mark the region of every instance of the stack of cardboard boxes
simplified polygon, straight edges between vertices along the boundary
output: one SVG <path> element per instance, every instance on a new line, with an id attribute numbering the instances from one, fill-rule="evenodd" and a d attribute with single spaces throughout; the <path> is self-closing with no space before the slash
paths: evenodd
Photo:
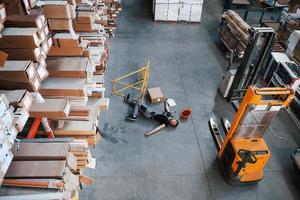
<path id="1" fill-rule="evenodd" d="M 7 105 L 16 106 L 14 112 L 16 128 L 15 137 L 20 131 L 19 138 L 26 138 L 35 118 L 47 118 L 55 137 L 54 139 L 46 139 L 47 135 L 41 124 L 36 134 L 45 140 L 33 140 L 19 143 L 13 147 L 15 156 L 11 167 L 7 164 L 8 171 L 2 185 L 10 186 L 40 188 L 53 188 L 59 190 L 62 199 L 70 199 L 77 196 L 80 182 L 90 184 L 93 180 L 82 175 L 82 170 L 87 167 L 94 168 L 96 163 L 90 152 L 90 148 L 94 146 L 100 140 L 99 129 L 99 113 L 107 110 L 109 105 L 109 99 L 104 98 L 104 74 L 107 64 L 110 38 L 116 26 L 116 18 L 121 10 L 119 1 L 104 0 L 86 1 L 82 0 L 74 1 L 60 1 L 10 0 L 0 4 L 0 26 L 2 30 L 0 40 L 0 70 L 0 94 L 4 94 L 8 97 Z M 65 150 L 57 152 L 55 145 Z M 37 170 L 30 171 L 33 166 L 38 166 Z"/>
<path id="2" fill-rule="evenodd" d="M 1 184 L 13 158 L 12 149 L 16 139 L 18 133 L 22 131 L 29 117 L 28 108 L 31 104 L 31 100 L 27 92 L 23 90 L 24 91 L 15 91 L 14 94 L 9 92 L 1 91 L 0 100 L 0 159 L 0 184 Z M 22 95 L 22 97 L 18 99 L 18 93 Z"/>

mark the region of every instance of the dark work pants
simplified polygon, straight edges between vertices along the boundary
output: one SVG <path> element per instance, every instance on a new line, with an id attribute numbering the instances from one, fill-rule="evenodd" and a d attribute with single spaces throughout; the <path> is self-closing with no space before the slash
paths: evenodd
<path id="1" fill-rule="evenodd" d="M 127 105 L 128 103 L 132 108 L 133 106 L 133 110 L 131 114 L 131 117 L 136 118 L 139 112 L 145 116 L 147 118 L 152 118 L 155 114 L 155 112 L 154 112 L 148 107 L 144 104 L 131 98 L 126 101 Z"/>

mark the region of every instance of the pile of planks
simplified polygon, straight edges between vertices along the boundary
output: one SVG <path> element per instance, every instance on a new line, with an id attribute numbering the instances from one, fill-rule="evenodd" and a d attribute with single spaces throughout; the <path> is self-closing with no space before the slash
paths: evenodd
<path id="1" fill-rule="evenodd" d="M 3 185 L 20 187 L 33 188 L 56 189 L 60 194 L 61 199 L 71 199 L 77 197 L 80 183 L 92 184 L 92 179 L 83 175 L 83 169 L 88 168 L 95 168 L 96 160 L 92 157 L 90 149 L 95 146 L 100 139 L 99 128 L 99 118 L 100 112 L 107 111 L 109 106 L 109 99 L 104 97 L 105 87 L 104 78 L 109 52 L 110 39 L 116 27 L 117 17 L 121 10 L 120 0 L 69 0 L 65 1 L 57 0 L 46 1 L 24 0 L 9 0 L 0 2 L 0 94 L 6 104 L 2 107 L 12 120 L 6 128 L 13 127 L 12 139 L 6 154 L 1 154 L 0 159 L 4 160 L 7 155 L 12 161 L 10 167 L 8 162 L 1 172 L 2 178 L 4 177 Z M 25 140 L 32 132 L 36 119 L 45 119 L 53 133 L 55 138 L 47 138 L 47 128 L 42 122 L 36 132 L 36 136 L 44 139 Z M 22 140 L 13 147 L 15 137 Z M 9 133 L 3 132 L 3 139 Z"/>
<path id="2" fill-rule="evenodd" d="M 9 168 L 3 181 L 2 185 L 7 186 L 33 187 L 37 188 L 54 189 L 62 193 L 65 199 L 71 199 L 73 195 L 78 191 L 80 183 L 92 184 L 94 180 L 81 174 L 81 170 L 86 167 L 90 167 L 93 168 L 93 159 L 91 156 L 87 143 L 84 141 L 59 141 L 61 142 L 53 141 L 48 141 L 44 142 L 33 140 L 31 141 L 22 142 L 12 148 L 12 153 L 14 156 L 13 160 Z"/>

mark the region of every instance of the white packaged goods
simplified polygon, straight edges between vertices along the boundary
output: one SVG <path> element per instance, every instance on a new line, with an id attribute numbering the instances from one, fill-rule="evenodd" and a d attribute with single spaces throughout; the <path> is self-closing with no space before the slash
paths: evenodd
<path id="1" fill-rule="evenodd" d="M 287 50 L 286 51 L 287 55 L 291 56 L 296 46 L 297 45 L 300 38 L 300 30 L 294 30 L 290 36 L 288 40 Z"/>
<path id="2" fill-rule="evenodd" d="M 153 3 L 153 8 L 154 20 L 157 21 L 170 21 L 177 22 L 175 21 L 182 22 L 201 22 L 202 8 L 203 4 L 203 0 L 154 0 Z"/>

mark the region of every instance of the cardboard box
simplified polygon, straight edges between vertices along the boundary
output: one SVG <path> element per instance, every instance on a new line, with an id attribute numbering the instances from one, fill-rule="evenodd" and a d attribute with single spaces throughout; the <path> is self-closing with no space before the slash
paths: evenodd
<path id="1" fill-rule="evenodd" d="M 16 108 L 22 108 L 29 109 L 30 105 L 31 105 L 33 100 L 31 95 L 28 91 L 24 90 L 0 90 L 0 95 L 1 93 L 4 94 L 6 96 L 9 103 L 9 105 L 10 105 Z"/>
<path id="2" fill-rule="evenodd" d="M 50 77 L 61 77 L 80 78 L 87 78 L 87 74 L 88 58 L 82 57 L 59 57 L 55 58 L 50 58 L 46 60 L 48 72 Z"/>
<path id="3" fill-rule="evenodd" d="M 5 28 L 2 33 L 2 38 L 0 38 L 0 48 L 9 48 L 7 49 L 16 48 L 24 48 L 26 49 L 35 48 L 39 46 L 41 42 L 38 37 L 37 34 L 37 28 Z"/>
<path id="4" fill-rule="evenodd" d="M 68 156 L 70 147 L 70 143 L 24 143 L 20 142 L 19 145 L 18 152 L 15 147 L 14 149 L 13 147 L 12 152 L 14 155 L 14 160 L 18 161 L 33 160 L 66 160 Z"/>
<path id="5" fill-rule="evenodd" d="M 48 56 L 82 56 L 84 51 L 83 48 L 79 47 L 80 48 L 64 48 L 60 47 L 52 46 L 49 51 Z"/>
<path id="6" fill-rule="evenodd" d="M 58 47 L 67 48 L 79 48 L 80 46 L 79 38 L 78 35 L 73 34 L 69 33 L 57 33 L 53 36 L 53 40 L 54 46 Z"/>
<path id="7" fill-rule="evenodd" d="M 47 78 L 49 74 L 48 70 L 46 69 L 45 65 L 41 64 L 38 64 L 36 69 L 38 76 L 40 82 L 41 82 Z"/>
<path id="8" fill-rule="evenodd" d="M 20 17 L 20 15 L 10 15 L 9 17 L 8 15 L 4 23 L 5 27 L 35 27 L 41 30 L 46 22 L 46 19 L 44 15 L 27 15 Z"/>
<path id="9" fill-rule="evenodd" d="M 30 118 L 31 117 L 44 117 L 51 118 L 64 117 L 68 116 L 68 115 L 70 111 L 70 104 L 68 100 L 66 99 L 43 99 L 46 101 L 42 103 L 33 102 L 29 109 Z"/>
<path id="10" fill-rule="evenodd" d="M 48 19 L 48 22 L 50 30 L 55 31 L 69 31 L 73 30 L 72 21 L 69 19 Z"/>
<path id="11" fill-rule="evenodd" d="M 25 127 L 26 124 L 29 117 L 29 114 L 27 109 L 23 108 L 18 108 L 14 113 L 14 125 L 16 129 L 18 132 L 22 132 L 24 127 Z"/>
<path id="12" fill-rule="evenodd" d="M 5 82 L 1 83 L 0 81 L 0 89 L 8 90 L 25 89 L 31 92 L 37 92 L 39 90 L 40 84 L 39 79 L 37 73 L 36 76 L 31 83 L 17 83 Z"/>
<path id="13" fill-rule="evenodd" d="M 85 86 L 86 79 L 84 78 L 60 78 L 48 77 L 42 84 L 39 92 L 44 96 L 65 96 L 82 97 L 86 95 Z"/>
<path id="14" fill-rule="evenodd" d="M 8 16 L 9 15 L 25 15 L 27 14 L 25 10 L 24 9 L 22 1 L 14 0 L 12 0 L 8 2 L 5 2 L 6 15 Z"/>
<path id="15" fill-rule="evenodd" d="M 69 6 L 68 2 L 64 1 L 59 2 L 58 0 L 57 2 L 53 2 L 53 4 L 49 4 L 43 5 L 43 14 L 47 17 L 45 18 L 52 19 L 70 19 L 71 17 L 70 9 Z"/>
<path id="16" fill-rule="evenodd" d="M 4 66 L 5 67 L 0 69 L 0 82 L 4 82 L 23 83 L 28 83 L 32 82 L 32 81 L 36 75 L 34 64 L 32 61 L 6 61 Z"/>
<path id="17" fill-rule="evenodd" d="M 76 32 L 92 32 L 94 29 L 94 24 L 92 23 L 78 23 L 77 20 L 73 20 L 73 27 Z"/>
<path id="18" fill-rule="evenodd" d="M 77 15 L 77 23 L 82 24 L 93 24 L 94 22 L 94 17 L 92 12 L 78 12 Z"/>
<path id="19" fill-rule="evenodd" d="M 6 52 L 0 51 L 0 67 L 4 67 L 4 65 L 7 59 L 8 55 L 9 54 L 4 53 Z"/>
<path id="20" fill-rule="evenodd" d="M 160 88 L 158 87 L 154 87 L 156 88 L 150 88 L 148 89 L 148 93 L 150 100 L 151 103 L 159 103 L 164 101 L 165 99 L 165 98 Z"/>
<path id="21" fill-rule="evenodd" d="M 64 177 L 66 166 L 66 161 L 13 161 L 10 166 L 7 172 L 5 177 L 8 178 L 46 178 L 63 179 Z"/>
<path id="22" fill-rule="evenodd" d="M 39 47 L 32 49 L 0 49 L 2 51 L 8 54 L 8 59 L 11 60 L 31 60 L 35 62 L 38 62 L 40 59 L 42 55 L 42 53 L 41 55 L 42 49 Z"/>

